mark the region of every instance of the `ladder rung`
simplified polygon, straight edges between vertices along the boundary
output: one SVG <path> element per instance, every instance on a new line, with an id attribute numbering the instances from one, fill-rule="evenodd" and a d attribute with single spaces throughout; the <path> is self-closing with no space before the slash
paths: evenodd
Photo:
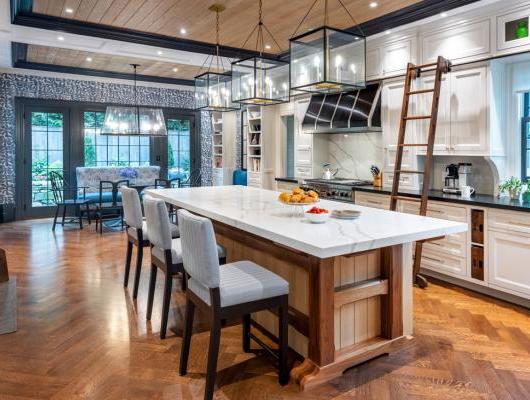
<path id="1" fill-rule="evenodd" d="M 418 94 L 429 93 L 434 92 L 434 89 L 424 89 L 420 90 L 417 90 L 408 92 L 407 94 L 410 95 L 414 95 Z"/>
<path id="2" fill-rule="evenodd" d="M 394 172 L 409 174 L 424 174 L 424 171 L 407 170 L 397 170 Z"/>
<path id="3" fill-rule="evenodd" d="M 396 196 L 392 195 L 393 199 L 400 200 L 416 202 L 420 202 L 422 201 L 421 198 L 410 197 L 404 196 Z"/>
<path id="4" fill-rule="evenodd" d="M 405 120 L 412 120 L 429 119 L 433 117 L 430 115 L 424 115 L 422 116 L 412 116 L 404 117 Z"/>
<path id="5" fill-rule="evenodd" d="M 398 147 L 418 147 L 423 146 L 427 147 L 429 145 L 425 143 L 418 144 L 410 143 L 401 143 L 403 144 L 398 144 Z"/>
<path id="6" fill-rule="evenodd" d="M 419 65 L 417 65 L 413 66 L 413 69 L 419 69 L 431 67 L 436 66 L 439 64 L 436 62 L 432 62 L 434 63 L 430 63 Z"/>

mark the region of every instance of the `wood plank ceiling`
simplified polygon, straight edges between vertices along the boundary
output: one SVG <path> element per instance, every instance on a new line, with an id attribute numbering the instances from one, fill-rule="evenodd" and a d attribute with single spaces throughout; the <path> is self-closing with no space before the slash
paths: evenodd
<path id="1" fill-rule="evenodd" d="M 211 43 L 215 43 L 215 15 L 207 9 L 215 1 L 209 0 L 33 0 L 33 11 L 37 13 L 67 18 L 174 37 L 184 38 Z M 313 2 L 312 0 L 265 0 L 263 6 L 264 21 L 279 42 L 282 52 L 288 48 L 288 40 Z M 240 48 L 257 21 L 257 0 L 221 0 L 226 7 L 221 18 L 221 44 Z M 371 0 L 342 0 L 359 24 L 419 2 L 419 0 L 375 0 L 377 7 L 370 7 Z M 338 0 L 329 0 L 329 25 L 338 28 L 346 28 L 355 25 L 345 11 L 341 8 Z M 315 7 L 304 24 L 297 33 L 322 25 L 324 12 L 324 0 L 317 0 Z M 276 53 L 280 51 L 268 37 L 265 42 L 272 47 L 268 52 Z M 255 40 L 250 42 L 244 47 L 253 50 L 256 46 Z M 185 29 L 187 33 L 182 33 L 180 29 Z"/>
<path id="2" fill-rule="evenodd" d="M 35 45 L 28 45 L 27 61 L 29 62 L 53 65 L 58 65 L 79 68 L 84 68 L 123 73 L 132 73 L 131 63 L 141 64 L 138 70 L 138 74 L 168 78 L 193 79 L 200 71 L 200 67 L 196 66 L 163 62 L 138 58 L 97 53 L 54 47 Z"/>

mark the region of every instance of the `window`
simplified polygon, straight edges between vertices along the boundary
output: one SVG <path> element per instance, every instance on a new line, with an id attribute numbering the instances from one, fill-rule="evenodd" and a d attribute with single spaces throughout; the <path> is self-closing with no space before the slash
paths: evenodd
<path id="1" fill-rule="evenodd" d="M 95 111 L 84 111 L 83 116 L 84 144 L 84 166 L 143 166 L 150 165 L 150 146 L 149 137 L 129 136 L 109 136 L 100 134 L 104 123 L 105 112 Z"/>
<path id="2" fill-rule="evenodd" d="M 184 119 L 168 118 L 166 122 L 168 134 L 168 178 L 173 179 L 178 178 L 182 181 L 187 181 L 190 175 L 190 139 L 191 121 L 188 119 Z"/>
<path id="3" fill-rule="evenodd" d="M 522 156 L 521 160 L 522 170 L 522 179 L 526 180 L 530 179 L 530 93 L 525 93 L 523 103 L 524 105 L 522 121 L 522 136 L 521 134 L 522 142 Z"/>
<path id="4" fill-rule="evenodd" d="M 54 204 L 53 195 L 49 178 L 50 172 L 55 171 L 63 175 L 63 114 L 59 113 L 45 112 L 31 112 L 31 200 L 32 207 L 42 207 L 49 206 Z"/>

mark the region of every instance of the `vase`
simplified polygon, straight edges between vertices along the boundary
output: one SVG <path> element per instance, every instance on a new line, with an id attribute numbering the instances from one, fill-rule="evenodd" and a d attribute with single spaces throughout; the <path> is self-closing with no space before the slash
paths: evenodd
<path id="1" fill-rule="evenodd" d="M 511 189 L 513 190 L 509 190 L 509 193 L 510 199 L 515 200 L 519 200 L 520 198 L 521 193 L 521 189 Z"/>

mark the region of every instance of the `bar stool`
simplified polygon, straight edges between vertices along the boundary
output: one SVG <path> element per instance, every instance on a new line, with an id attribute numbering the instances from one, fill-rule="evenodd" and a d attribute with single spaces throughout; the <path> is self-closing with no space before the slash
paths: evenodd
<path id="1" fill-rule="evenodd" d="M 186 293 L 186 309 L 184 335 L 179 369 L 180 375 L 186 375 L 192 331 L 195 307 L 200 309 L 210 318 L 211 326 L 206 378 L 205 399 L 210 400 L 213 396 L 216 374 L 216 369 L 220 342 L 221 320 L 240 316 L 243 320 L 243 350 L 250 351 L 250 313 L 275 308 L 279 310 L 279 352 L 271 351 L 279 360 L 279 382 L 282 386 L 288 383 L 289 373 L 287 362 L 288 336 L 288 298 L 289 286 L 287 281 L 266 269 L 250 261 L 242 261 L 225 264 L 220 269 L 216 254 L 216 241 L 213 226 L 209 219 L 194 215 L 185 210 L 178 210 L 177 214 L 181 232 L 182 256 L 188 280 L 188 289 Z"/>
<path id="2" fill-rule="evenodd" d="M 129 277 L 132 255 L 133 245 L 137 247 L 136 264 L 133 293 L 133 299 L 137 298 L 143 255 L 143 248 L 150 246 L 150 244 L 146 229 L 146 223 L 143 219 L 140 199 L 137 189 L 126 187 L 121 187 L 123 208 L 124 212 L 124 221 L 126 225 L 127 239 L 127 244 L 126 259 L 124 281 L 124 287 L 128 286 Z M 179 237 L 180 233 L 177 225 L 170 224 L 171 237 L 175 238 Z"/>
<path id="3" fill-rule="evenodd" d="M 172 239 L 171 235 L 169 215 L 164 201 L 150 197 L 144 197 L 144 207 L 148 236 L 152 246 L 151 251 L 151 272 L 148 297 L 147 312 L 147 320 L 151 319 L 154 294 L 156 284 L 157 270 L 160 269 L 165 273 L 165 283 L 161 323 L 160 338 L 164 339 L 166 335 L 168 317 L 172 286 L 172 279 L 179 273 L 183 273 L 182 286 L 182 290 L 186 290 L 186 282 L 182 260 L 182 254 L 181 239 Z M 216 259 L 218 263 L 225 263 L 226 257 L 225 249 L 221 246 L 217 246 Z"/>

